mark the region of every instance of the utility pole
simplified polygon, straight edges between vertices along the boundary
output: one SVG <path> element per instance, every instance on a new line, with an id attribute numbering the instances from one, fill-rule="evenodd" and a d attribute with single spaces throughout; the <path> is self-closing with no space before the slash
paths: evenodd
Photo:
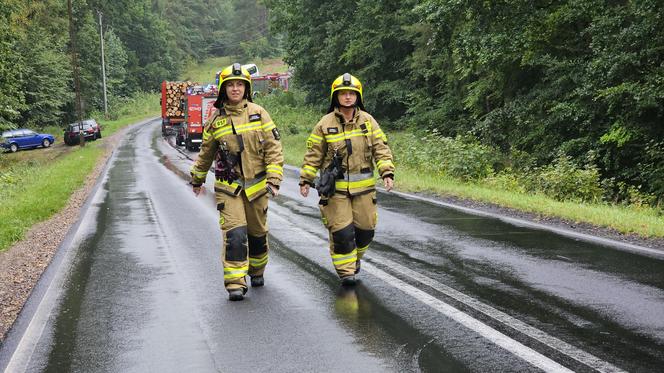
<path id="1" fill-rule="evenodd" d="M 105 60 L 104 51 L 104 43 L 102 23 L 102 15 L 101 11 L 98 11 L 99 18 L 100 32 L 101 56 L 102 72 L 103 92 L 104 106 L 104 110 L 105 118 L 108 119 L 107 91 L 106 84 Z"/>
<path id="2" fill-rule="evenodd" d="M 77 55 L 77 50 L 75 40 L 75 35 L 73 18 L 72 11 L 72 4 L 71 0 L 68 0 L 69 33 L 70 35 L 71 48 L 72 64 L 74 79 L 76 102 L 77 117 L 79 122 L 79 142 L 81 147 L 86 145 L 82 126 L 82 109 L 80 91 L 80 83 L 78 66 Z"/>

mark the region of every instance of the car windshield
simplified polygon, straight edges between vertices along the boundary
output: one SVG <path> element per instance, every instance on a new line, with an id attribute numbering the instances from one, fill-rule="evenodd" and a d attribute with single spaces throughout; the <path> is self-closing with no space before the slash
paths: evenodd
<path id="1" fill-rule="evenodd" d="M 79 129 L 79 123 L 73 123 L 69 125 L 69 130 L 72 131 L 78 131 Z M 85 130 L 91 128 L 91 124 L 85 121 L 83 121 L 82 124 L 82 129 Z"/>

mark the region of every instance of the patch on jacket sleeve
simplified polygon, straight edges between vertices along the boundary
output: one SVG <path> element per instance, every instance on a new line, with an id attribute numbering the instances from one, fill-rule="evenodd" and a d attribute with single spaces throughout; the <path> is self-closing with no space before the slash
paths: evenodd
<path id="1" fill-rule="evenodd" d="M 259 113 L 255 114 L 253 114 L 249 115 L 249 122 L 259 121 L 261 118 L 261 114 Z"/>
<path id="2" fill-rule="evenodd" d="M 337 134 L 339 133 L 339 129 L 336 127 L 331 127 L 327 129 L 327 133 L 330 134 Z"/>
<path id="3" fill-rule="evenodd" d="M 213 123 L 213 128 L 219 128 L 224 126 L 227 124 L 227 120 L 226 117 L 218 117 Z"/>

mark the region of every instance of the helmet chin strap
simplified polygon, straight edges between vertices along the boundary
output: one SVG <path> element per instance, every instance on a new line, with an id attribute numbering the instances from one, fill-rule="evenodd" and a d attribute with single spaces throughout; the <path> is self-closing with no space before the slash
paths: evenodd
<path id="1" fill-rule="evenodd" d="M 339 103 L 339 107 L 348 108 L 354 108 L 357 106 L 354 104 L 349 106 L 341 104 L 342 103 Z"/>

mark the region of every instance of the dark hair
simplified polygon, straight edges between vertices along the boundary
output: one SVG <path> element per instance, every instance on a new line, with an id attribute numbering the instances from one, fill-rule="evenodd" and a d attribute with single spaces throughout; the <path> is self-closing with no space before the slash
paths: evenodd
<path id="1" fill-rule="evenodd" d="M 327 113 L 329 113 L 333 112 L 335 107 L 339 107 L 341 106 L 338 99 L 338 95 L 339 91 L 334 91 L 333 96 L 329 107 Z M 362 99 L 360 94 L 358 92 L 354 91 L 352 92 L 356 92 L 357 99 L 355 105 L 355 106 L 360 108 L 362 111 L 366 111 L 363 105 Z"/>
<path id="2" fill-rule="evenodd" d="M 214 102 L 213 106 L 220 110 L 224 102 L 228 101 L 228 97 L 226 93 L 226 89 L 225 86 L 226 82 L 224 82 L 219 89 L 218 97 L 216 101 Z M 243 99 L 247 99 L 250 102 L 254 102 L 252 101 L 250 85 L 246 84 L 248 83 L 243 80 L 237 79 L 244 83 L 245 90 L 244 94 Z"/>

